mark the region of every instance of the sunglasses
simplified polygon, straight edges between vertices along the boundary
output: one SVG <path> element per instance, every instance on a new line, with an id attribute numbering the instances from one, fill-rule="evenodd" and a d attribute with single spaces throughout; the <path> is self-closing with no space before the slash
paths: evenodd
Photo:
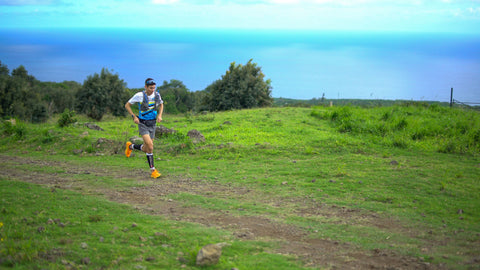
<path id="1" fill-rule="evenodd" d="M 153 80 L 147 80 L 146 83 L 146 85 L 156 85 L 156 82 Z"/>

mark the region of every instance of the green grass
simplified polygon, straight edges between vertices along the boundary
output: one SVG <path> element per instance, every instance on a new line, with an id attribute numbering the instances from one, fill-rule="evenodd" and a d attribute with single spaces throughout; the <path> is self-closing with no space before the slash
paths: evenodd
<path id="1" fill-rule="evenodd" d="M 155 141 L 156 167 L 167 177 L 176 177 L 252 190 L 246 195 L 213 193 L 208 196 L 184 192 L 168 196 L 186 207 L 196 207 L 214 211 L 227 211 L 234 216 L 263 216 L 282 223 L 296 226 L 308 232 L 311 239 L 329 239 L 351 244 L 362 250 L 387 249 L 406 255 L 424 258 L 433 263 L 445 263 L 451 268 L 459 269 L 468 268 L 468 262 L 479 256 L 480 226 L 480 159 L 480 117 L 478 112 L 434 106 L 398 106 L 367 109 L 347 106 L 328 108 L 274 108 L 245 110 L 193 115 L 166 115 L 164 125 L 178 132 Z M 80 124 L 59 129 L 54 119 L 44 125 L 21 124 L 17 127 L 4 125 L 1 131 L 0 150 L 3 154 L 69 162 L 86 168 L 108 168 L 116 170 L 147 168 L 145 156 L 137 152 L 134 158 L 123 158 L 123 143 L 138 132 L 131 119 L 107 118 L 98 124 L 106 131 L 92 131 Z M 179 223 L 155 217 L 142 216 L 134 218 L 173 227 L 186 232 L 172 232 L 167 242 L 176 248 L 174 252 L 154 255 L 165 259 L 170 267 L 176 267 L 175 252 L 190 254 L 211 240 L 230 241 L 231 245 L 219 267 L 227 268 L 252 269 L 249 260 L 272 267 L 256 265 L 262 269 L 290 269 L 299 266 L 286 256 L 263 257 L 273 243 L 244 242 L 231 239 L 228 232 L 209 232 L 205 238 L 197 239 L 189 230 L 209 230 L 187 223 Z M 78 181 L 103 188 L 123 189 L 148 186 L 149 182 L 136 182 L 104 176 L 98 177 L 80 174 L 75 176 Z M 86 216 L 74 222 L 93 226 L 103 224 L 114 216 L 126 216 L 139 214 L 125 206 L 118 206 L 121 212 L 114 214 L 109 211 L 99 214 L 85 207 Z M 30 248 L 32 254 L 16 261 L 16 265 L 27 268 L 39 259 L 39 248 Z M 198 129 L 206 138 L 206 143 L 192 144 L 186 135 L 190 129 Z M 394 222 L 398 228 L 382 228 L 368 222 L 371 215 Z M 63 249 L 76 255 L 67 259 L 78 264 L 85 251 L 75 246 Z M 30 170 L 46 173 L 66 174 L 61 167 L 34 167 Z M 70 234 L 76 243 L 86 241 L 80 230 Z M 182 235 L 196 247 L 183 246 L 176 235 Z M 130 225 L 123 218 L 109 222 L 120 223 L 120 231 Z M 96 265 L 109 267 L 116 258 L 110 257 Z M 318 208 L 319 215 L 301 215 L 297 213 Z M 134 248 L 130 256 L 120 252 L 119 257 L 136 259 Z M 353 212 L 355 219 L 338 214 L 348 210 Z M 39 210 L 32 205 L 25 207 L 25 211 L 32 213 Z M 22 221 L 0 220 L 4 224 L 3 233 L 7 225 Z M 153 225 L 144 233 L 151 236 L 157 228 Z M 32 195 L 41 192 L 41 188 L 32 186 Z M 12 181 L 2 193 L 15 189 Z M 107 234 L 113 227 L 109 224 L 102 233 Z M 108 139 L 107 143 L 98 143 L 99 137 Z M 87 197 L 81 199 L 97 201 L 101 199 Z M 73 154 L 78 149 L 82 149 L 82 154 Z M 82 123 L 89 120 L 78 116 Z M 54 213 L 58 210 L 53 207 L 48 211 Z M 190 258 L 188 266 L 195 268 Z M 250 254 L 247 258 L 238 259 L 245 254 Z M 43 249 L 53 250 L 52 246 Z"/>
<path id="2" fill-rule="evenodd" d="M 320 119 L 330 121 L 337 131 L 345 133 L 351 133 L 359 135 L 367 135 L 363 138 L 378 140 L 387 146 L 392 146 L 400 148 L 410 148 L 426 150 L 434 150 L 445 153 L 460 153 L 477 154 L 480 150 L 480 121 L 477 111 L 456 109 L 441 107 L 435 104 L 430 106 L 399 106 L 368 109 L 355 107 L 321 108 L 314 109 L 311 114 Z"/>
<path id="3" fill-rule="evenodd" d="M 272 248 L 272 244 L 247 241 L 242 242 L 232 241 L 231 233 L 184 222 L 171 221 L 157 216 L 142 215 L 129 206 L 116 204 L 102 199 L 86 196 L 74 192 L 57 189 L 54 192 L 50 189 L 36 185 L 1 179 L 2 199 L 0 227 L 0 266 L 18 269 L 59 269 L 80 268 L 136 269 L 150 268 L 177 269 L 181 268 L 188 269 L 195 268 L 195 256 L 202 246 L 214 242 L 226 242 L 231 244 L 222 250 L 223 255 L 219 264 L 214 267 L 205 267 L 201 269 L 227 269 L 235 267 L 243 269 L 300 269 L 299 265 L 290 258 L 264 252 Z M 184 257 L 180 262 L 177 257 Z"/>

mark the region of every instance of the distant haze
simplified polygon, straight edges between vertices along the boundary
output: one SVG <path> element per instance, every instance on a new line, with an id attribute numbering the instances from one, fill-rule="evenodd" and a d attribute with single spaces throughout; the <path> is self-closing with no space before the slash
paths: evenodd
<path id="1" fill-rule="evenodd" d="M 181 80 L 191 91 L 202 90 L 223 75 L 231 63 L 244 64 L 250 59 L 261 67 L 267 79 L 271 79 L 273 88 L 272 96 L 299 99 L 321 98 L 323 94 L 329 99 L 340 98 L 428 100 L 448 101 L 450 97 L 450 87 L 454 88 L 455 98 L 462 101 L 480 101 L 480 36 L 473 34 L 447 34 L 326 31 L 235 30 L 137 29 L 74 28 L 70 29 L 0 29 L 0 61 L 11 70 L 23 64 L 29 73 L 42 81 L 56 81 L 73 80 L 82 83 L 88 76 L 100 72 L 103 66 L 118 74 L 130 88 L 142 87 L 145 77 L 153 77 L 159 82 L 172 79 Z"/>

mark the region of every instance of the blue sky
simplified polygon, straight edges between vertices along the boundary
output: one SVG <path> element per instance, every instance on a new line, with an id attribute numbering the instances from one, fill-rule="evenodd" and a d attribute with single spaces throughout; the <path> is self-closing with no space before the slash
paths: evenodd
<path id="1" fill-rule="evenodd" d="M 303 29 L 326 30 L 371 31 L 455 32 L 480 33 L 480 0 L 277 0 L 137 0 L 23 0 L 0 0 L 0 27 L 6 28 L 61 27 L 122 27 L 189 28 L 263 29 Z"/>

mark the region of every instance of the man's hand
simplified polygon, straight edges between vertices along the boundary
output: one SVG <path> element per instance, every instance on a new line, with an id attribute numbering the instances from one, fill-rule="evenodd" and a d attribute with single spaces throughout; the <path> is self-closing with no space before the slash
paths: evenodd
<path id="1" fill-rule="evenodd" d="M 156 122 L 157 121 L 158 122 L 162 122 L 162 120 L 163 120 L 161 115 L 158 115 L 157 118 Z"/>
<path id="2" fill-rule="evenodd" d="M 138 117 L 134 115 L 133 118 L 134 122 L 137 124 L 141 123 L 140 122 Z"/>
<path id="3" fill-rule="evenodd" d="M 131 105 L 128 101 L 125 105 L 125 107 L 128 112 L 132 117 L 135 123 L 138 124 L 139 124 L 139 118 L 132 112 Z"/>

